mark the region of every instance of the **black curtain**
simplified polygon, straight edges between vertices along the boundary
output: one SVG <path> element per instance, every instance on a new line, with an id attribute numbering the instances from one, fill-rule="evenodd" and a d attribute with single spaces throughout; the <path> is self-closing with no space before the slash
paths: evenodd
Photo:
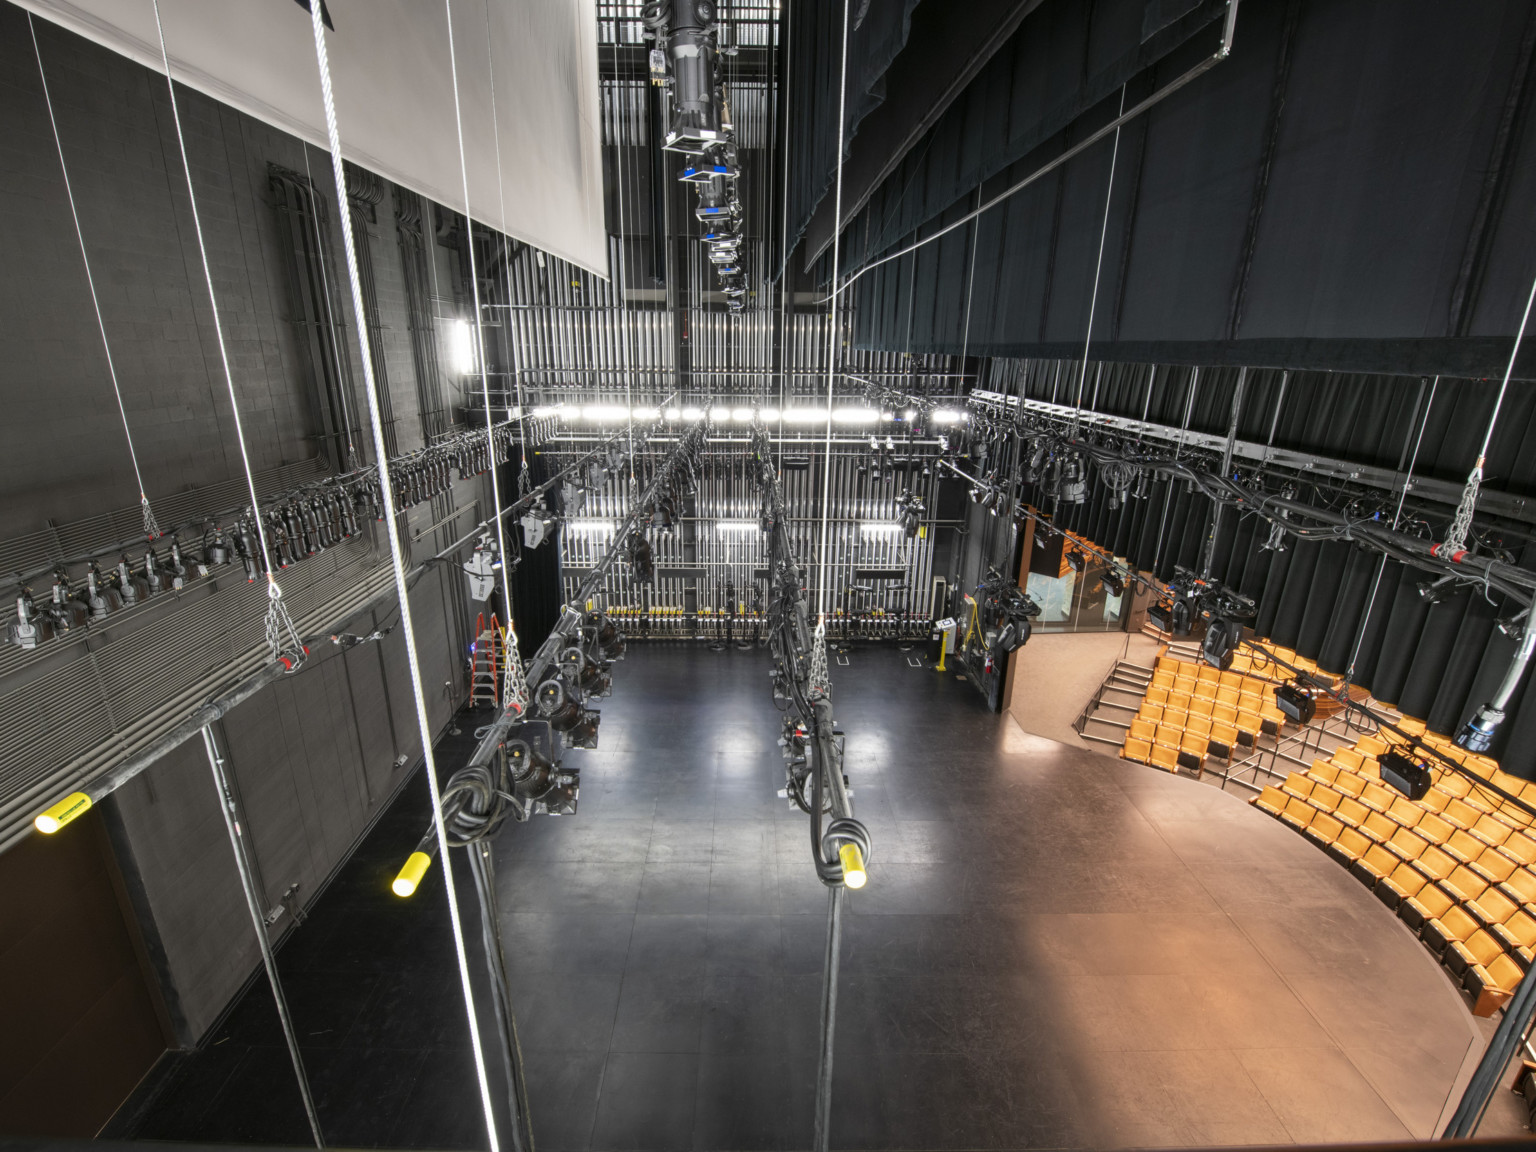
<path id="1" fill-rule="evenodd" d="M 515 522 L 507 525 L 507 544 L 509 552 L 520 559 L 510 574 L 509 582 L 514 603 L 512 612 L 523 657 L 528 658 L 549 635 L 558 621 L 562 606 L 560 543 L 558 535 L 548 538 L 536 549 L 524 548 L 521 527 Z M 515 454 L 502 468 L 498 480 L 504 494 L 516 494 L 520 460 Z M 531 453 L 528 458 L 532 482 L 536 485 L 548 479 L 548 471 L 542 455 Z"/>

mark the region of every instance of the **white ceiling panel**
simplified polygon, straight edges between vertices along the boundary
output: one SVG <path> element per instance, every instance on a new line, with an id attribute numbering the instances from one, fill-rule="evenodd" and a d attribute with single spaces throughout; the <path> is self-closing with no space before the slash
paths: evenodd
<path id="1" fill-rule="evenodd" d="M 607 275 L 594 0 L 450 0 L 472 215 L 475 219 L 601 275 Z M 326 33 L 340 133 L 346 158 L 452 208 L 464 208 L 445 0 L 326 0 L 336 31 Z M 324 148 L 324 117 L 309 13 L 292 0 L 161 0 L 160 9 L 175 80 Z M 163 73 L 151 0 L 19 0 L 23 7 Z"/>

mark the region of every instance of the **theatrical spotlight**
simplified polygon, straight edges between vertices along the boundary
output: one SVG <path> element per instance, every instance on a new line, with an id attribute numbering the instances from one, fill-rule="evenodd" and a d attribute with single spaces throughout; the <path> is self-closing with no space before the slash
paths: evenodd
<path id="1" fill-rule="evenodd" d="M 1086 466 L 1080 454 L 1073 453 L 1063 461 L 1059 493 L 1061 501 L 1068 504 L 1083 504 L 1087 497 L 1087 475 Z"/>
<path id="2" fill-rule="evenodd" d="M 469 560 L 464 563 L 463 569 L 469 578 L 471 598 L 477 601 L 486 601 L 495 589 L 496 574 L 501 568 L 497 545 L 490 532 L 482 532 Z"/>
<path id="3" fill-rule="evenodd" d="M 1122 597 L 1126 587 L 1126 573 L 1121 569 L 1113 567 L 1106 570 L 1101 577 L 1101 582 L 1107 594 L 1114 597 Z"/>
<path id="4" fill-rule="evenodd" d="M 654 577 L 654 560 L 651 543 L 642 535 L 636 533 L 630 537 L 627 546 L 627 557 L 634 580 L 638 583 L 651 583 Z"/>
<path id="5" fill-rule="evenodd" d="M 1201 655 L 1206 664 L 1225 671 L 1230 668 L 1237 648 L 1241 640 L 1243 626 L 1240 621 L 1215 615 L 1208 623 L 1202 646 Z"/>
<path id="6" fill-rule="evenodd" d="M 983 638 L 991 658 L 995 660 L 1023 646 L 1032 634 L 1032 622 L 1041 612 L 1041 606 L 1014 583 L 991 568 L 986 579 L 978 588 L 979 615 Z"/>
<path id="7" fill-rule="evenodd" d="M 1189 601 L 1177 593 L 1172 599 L 1151 606 L 1148 610 L 1148 620 L 1159 631 L 1175 636 L 1188 636 L 1192 630 L 1193 614 Z"/>
<path id="8" fill-rule="evenodd" d="M 925 511 L 925 506 L 922 500 L 908 491 L 903 491 L 897 498 L 898 520 L 905 535 L 909 539 L 917 537 L 921 528 L 921 518 Z"/>
<path id="9" fill-rule="evenodd" d="M 1445 594 L 1456 581 L 1456 577 L 1452 575 L 1445 575 L 1432 582 L 1421 582 L 1416 586 L 1419 597 L 1427 604 L 1431 605 L 1441 602 Z"/>
<path id="10" fill-rule="evenodd" d="M 1316 699 L 1314 693 L 1297 682 L 1293 682 L 1277 684 L 1274 690 L 1277 708 L 1291 720 L 1300 725 L 1306 725 L 1314 718 L 1316 710 Z"/>
<path id="11" fill-rule="evenodd" d="M 1432 775 L 1428 767 L 1396 750 L 1389 750 L 1379 758 L 1380 775 L 1383 782 L 1396 789 L 1409 799 L 1417 801 L 1427 795 L 1432 783 Z"/>
<path id="12" fill-rule="evenodd" d="M 1083 573 L 1086 562 L 1086 556 L 1082 551 L 1075 549 L 1069 549 L 1066 554 L 1066 561 L 1071 570 L 1077 573 Z"/>
<path id="13" fill-rule="evenodd" d="M 520 520 L 525 548 L 532 550 L 538 548 L 545 540 L 553 535 L 557 521 L 545 508 L 537 508 L 523 516 Z"/>

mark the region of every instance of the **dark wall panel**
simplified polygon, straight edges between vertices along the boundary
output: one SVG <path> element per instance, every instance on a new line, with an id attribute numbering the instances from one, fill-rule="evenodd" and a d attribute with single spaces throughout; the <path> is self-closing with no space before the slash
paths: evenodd
<path id="1" fill-rule="evenodd" d="M 977 279 L 971 328 L 936 313 L 931 332 L 914 325 L 913 350 L 1061 357 L 1084 340 L 1101 231 L 1106 239 L 1093 336 L 1096 356 L 1109 359 L 1479 376 L 1501 374 L 1536 268 L 1533 225 L 1515 197 L 1536 185 L 1532 15 L 1527 4 L 1491 2 L 1461 9 L 1448 25 L 1438 4 L 1376 0 L 1247 0 L 1240 9 L 1233 53 L 1123 130 L 1107 230 L 1103 214 L 1112 138 L 1101 141 L 1000 208 L 980 227 L 989 248 L 1009 253 L 1000 271 Z M 1082 56 L 1117 5 L 1077 5 L 1073 15 L 1048 2 L 1033 14 L 850 225 L 848 270 L 938 228 L 946 217 L 1022 177 L 1116 114 L 1121 82 L 1131 103 L 1208 57 L 1216 25 L 1203 23 L 1154 58 L 1120 57 L 1109 89 Z M 875 269 L 857 282 L 859 346 L 901 350 L 910 264 L 904 259 Z M 918 293 L 961 298 L 965 276 L 941 264 Z M 1032 120 L 1055 125 L 1026 155 L 1016 154 L 1019 125 Z M 986 119 L 1005 87 L 1014 100 L 1005 132 Z M 1061 49 L 1050 62 L 1031 57 L 1047 42 Z M 1519 371 L 1536 372 L 1536 350 Z"/>
<path id="2" fill-rule="evenodd" d="M 100 814 L 92 811 L 70 828 L 70 836 L 34 837 L 0 857 L 0 1017 L 5 1038 L 0 1047 L 0 1130 L 8 1136 L 93 1137 L 159 1056 L 166 1043 L 130 928 L 118 902 Z"/>

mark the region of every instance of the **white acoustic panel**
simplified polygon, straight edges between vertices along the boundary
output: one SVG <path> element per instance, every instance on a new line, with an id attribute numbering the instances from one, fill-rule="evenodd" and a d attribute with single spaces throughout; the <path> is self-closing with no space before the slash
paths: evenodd
<path id="1" fill-rule="evenodd" d="M 450 0 L 471 210 L 475 219 L 598 274 L 607 276 L 594 0 Z M 449 47 L 447 0 L 326 0 L 335 29 L 326 36 L 345 158 L 459 211 L 465 209 Z M 293 0 L 160 0 L 160 10 L 175 80 L 324 148 L 324 115 L 309 13 Z M 158 71 L 163 71 L 151 0 L 18 0 L 25 8 Z"/>

